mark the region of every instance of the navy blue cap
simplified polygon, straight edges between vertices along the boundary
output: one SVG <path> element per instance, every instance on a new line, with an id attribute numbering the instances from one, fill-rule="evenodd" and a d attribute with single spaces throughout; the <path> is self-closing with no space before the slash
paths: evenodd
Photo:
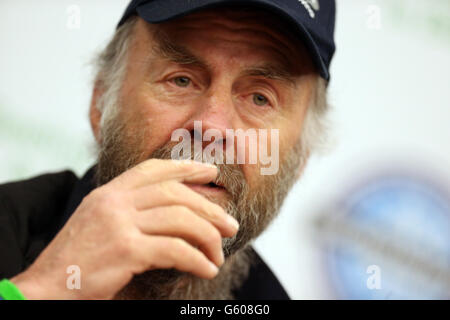
<path id="1" fill-rule="evenodd" d="M 201 9 L 208 8 L 220 5 L 254 5 L 267 9 L 275 14 L 277 14 L 292 24 L 296 29 L 297 33 L 306 46 L 320 74 L 324 79 L 329 80 L 329 68 L 331 60 L 335 50 L 334 37 L 335 15 L 335 0 L 329 0 L 218 0 L 133 0 L 129 5 L 118 25 L 118 27 L 124 23 L 130 16 L 137 15 L 149 23 L 161 23 L 187 14 Z"/>

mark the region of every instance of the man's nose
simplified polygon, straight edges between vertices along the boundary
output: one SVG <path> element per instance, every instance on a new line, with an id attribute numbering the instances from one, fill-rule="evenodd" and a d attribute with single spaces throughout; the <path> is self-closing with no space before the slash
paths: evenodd
<path id="1" fill-rule="evenodd" d="M 226 147 L 226 129 L 233 129 L 233 125 L 235 112 L 232 96 L 229 91 L 222 88 L 210 89 L 205 95 L 198 99 L 198 103 L 195 110 L 183 128 L 187 129 L 196 140 L 201 139 L 205 148 L 212 141 L 205 141 L 205 132 L 207 131 L 215 137 L 214 143 L 222 141 L 224 150 Z M 222 138 L 219 141 L 217 138 L 218 136 Z"/>

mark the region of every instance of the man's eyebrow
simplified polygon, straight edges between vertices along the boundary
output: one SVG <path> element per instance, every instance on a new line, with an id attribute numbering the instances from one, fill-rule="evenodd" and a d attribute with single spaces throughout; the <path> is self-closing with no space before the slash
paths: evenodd
<path id="1" fill-rule="evenodd" d="M 243 73 L 244 75 L 251 76 L 267 78 L 272 80 L 276 80 L 288 83 L 292 86 L 296 86 L 295 76 L 285 68 L 281 66 L 270 64 L 262 64 L 264 65 L 247 68 Z"/>
<path id="2" fill-rule="evenodd" d="M 208 65 L 203 61 L 190 52 L 188 49 L 172 41 L 165 33 L 161 32 L 155 32 L 155 37 L 156 43 L 153 47 L 153 52 L 158 56 L 169 61 L 182 65 L 190 65 L 200 67 L 204 69 L 208 69 Z"/>

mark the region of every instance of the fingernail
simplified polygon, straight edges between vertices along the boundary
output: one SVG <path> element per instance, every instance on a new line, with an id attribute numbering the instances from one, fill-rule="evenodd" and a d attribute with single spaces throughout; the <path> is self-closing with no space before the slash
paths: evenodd
<path id="1" fill-rule="evenodd" d="M 214 263 L 210 262 L 209 263 L 210 269 L 212 273 L 217 274 L 219 270 L 218 268 Z"/>
<path id="2" fill-rule="evenodd" d="M 209 168 L 212 168 L 217 169 L 217 166 L 213 164 L 205 162 L 203 162 L 193 161 L 197 164 L 199 164 Z"/>
<path id="3" fill-rule="evenodd" d="M 239 224 L 237 220 L 231 216 L 229 215 L 227 215 L 227 220 L 228 224 L 232 226 L 234 230 L 238 230 L 239 228 Z"/>
<path id="4" fill-rule="evenodd" d="M 173 161 L 176 163 L 182 164 L 186 164 L 190 165 L 194 164 L 195 165 L 199 165 L 204 166 L 209 168 L 213 168 L 217 169 L 217 167 L 216 165 L 205 162 L 202 162 L 194 160 L 187 159 L 185 160 L 179 160 L 175 159 L 171 161 Z"/>

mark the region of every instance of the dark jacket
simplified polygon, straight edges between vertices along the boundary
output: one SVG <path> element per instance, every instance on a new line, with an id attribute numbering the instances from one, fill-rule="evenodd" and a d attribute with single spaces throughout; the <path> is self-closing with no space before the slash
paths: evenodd
<path id="1" fill-rule="evenodd" d="M 55 236 L 78 206 L 84 197 L 94 189 L 93 178 L 95 167 L 94 165 L 80 180 L 72 171 L 66 171 L 42 175 L 26 180 L 0 185 L 0 279 L 12 277 L 26 269 Z M 290 299 L 274 275 L 253 249 L 254 263 L 250 270 L 249 276 L 242 286 L 234 294 L 237 299 Z"/>

